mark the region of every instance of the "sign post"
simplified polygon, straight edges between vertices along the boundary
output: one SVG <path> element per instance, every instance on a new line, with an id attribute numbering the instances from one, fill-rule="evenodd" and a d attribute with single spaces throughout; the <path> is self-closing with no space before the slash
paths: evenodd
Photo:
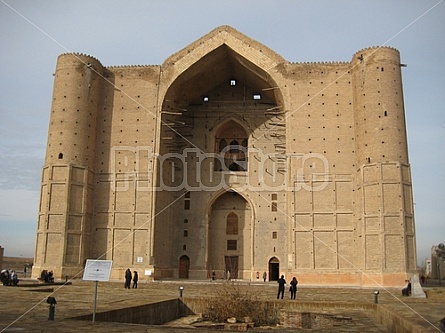
<path id="1" fill-rule="evenodd" d="M 88 259 L 85 266 L 83 277 L 83 281 L 95 281 L 95 291 L 93 307 L 93 317 L 92 321 L 95 322 L 96 307 L 97 301 L 97 290 L 99 281 L 109 281 L 111 272 L 112 262 L 111 260 L 100 260 Z"/>

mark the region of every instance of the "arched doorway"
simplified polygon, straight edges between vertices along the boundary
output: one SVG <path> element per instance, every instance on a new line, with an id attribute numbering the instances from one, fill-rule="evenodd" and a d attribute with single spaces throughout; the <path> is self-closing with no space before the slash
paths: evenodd
<path id="1" fill-rule="evenodd" d="M 189 278 L 190 260 L 188 256 L 184 255 L 180 257 L 179 262 L 179 278 L 187 279 Z"/>
<path id="2" fill-rule="evenodd" d="M 269 281 L 277 281 L 279 278 L 279 259 L 275 257 L 272 257 L 269 261 Z"/>
<path id="3" fill-rule="evenodd" d="M 207 267 L 208 271 L 215 271 L 218 276 L 224 276 L 228 277 L 229 272 L 231 279 L 246 279 L 250 278 L 251 263 L 252 231 L 252 214 L 251 207 L 244 197 L 234 191 L 228 191 L 221 194 L 212 204 L 208 228 L 209 241 L 208 242 L 208 258 Z"/>

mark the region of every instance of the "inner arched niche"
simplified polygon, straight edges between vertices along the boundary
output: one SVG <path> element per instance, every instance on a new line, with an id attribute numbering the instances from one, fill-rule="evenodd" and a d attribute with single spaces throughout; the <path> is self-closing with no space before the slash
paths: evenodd
<path id="1" fill-rule="evenodd" d="M 244 197 L 234 191 L 228 191 L 223 193 L 213 202 L 209 216 L 208 235 L 208 261 L 207 266 L 209 272 L 215 271 L 218 277 L 225 276 L 229 270 L 232 278 L 249 278 L 251 266 L 252 230 L 252 212 L 250 204 L 246 201 Z"/>
<path id="2" fill-rule="evenodd" d="M 218 157 L 215 159 L 214 168 L 215 171 L 247 171 L 248 141 L 248 134 L 246 130 L 236 122 L 233 120 L 228 120 L 221 126 L 217 130 L 215 138 L 215 152 Z"/>
<path id="3" fill-rule="evenodd" d="M 238 115 L 258 113 L 264 117 L 266 110 L 280 108 L 283 104 L 280 90 L 267 72 L 238 53 L 226 44 L 222 45 L 200 58 L 177 77 L 168 88 L 161 107 L 162 117 L 161 142 L 160 153 L 181 151 L 185 148 L 198 147 L 205 152 L 212 152 L 213 144 L 202 145 L 196 140 L 198 131 L 202 132 L 204 128 L 199 128 L 197 119 L 202 118 L 222 117 L 232 114 Z M 256 126 L 261 126 L 266 119 L 257 118 Z"/>

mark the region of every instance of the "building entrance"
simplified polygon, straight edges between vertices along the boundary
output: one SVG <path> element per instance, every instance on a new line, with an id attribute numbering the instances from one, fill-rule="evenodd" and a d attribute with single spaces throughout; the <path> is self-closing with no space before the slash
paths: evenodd
<path id="1" fill-rule="evenodd" d="M 229 277 L 228 273 L 230 273 L 230 279 L 237 279 L 238 277 L 238 256 L 225 256 L 225 271 L 228 276 L 226 277 Z"/>
<path id="2" fill-rule="evenodd" d="M 179 264 L 179 276 L 177 277 L 187 279 L 189 278 L 189 276 L 190 260 L 188 256 L 184 255 L 180 257 Z"/>
<path id="3" fill-rule="evenodd" d="M 275 257 L 274 257 L 269 260 L 269 281 L 277 281 L 279 278 L 279 260 Z"/>

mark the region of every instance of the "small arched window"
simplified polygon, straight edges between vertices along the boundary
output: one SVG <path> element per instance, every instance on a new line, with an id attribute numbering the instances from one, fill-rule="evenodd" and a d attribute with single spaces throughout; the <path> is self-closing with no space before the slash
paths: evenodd
<path id="1" fill-rule="evenodd" d="M 221 152 L 227 145 L 227 141 L 226 143 L 225 139 L 221 139 L 219 143 L 219 152 Z"/>
<path id="2" fill-rule="evenodd" d="M 239 145 L 237 140 L 232 140 L 230 143 L 230 153 L 236 153 L 234 154 L 238 153 L 239 149 Z"/>
<path id="3" fill-rule="evenodd" d="M 230 120 L 223 124 L 216 133 L 215 144 L 215 152 L 220 154 L 215 158 L 214 169 L 216 171 L 247 171 L 247 161 L 248 133 L 240 124 L 232 120 Z"/>
<path id="4" fill-rule="evenodd" d="M 238 235 L 238 216 L 236 213 L 232 212 L 227 216 L 226 221 L 226 234 L 229 235 Z"/>

